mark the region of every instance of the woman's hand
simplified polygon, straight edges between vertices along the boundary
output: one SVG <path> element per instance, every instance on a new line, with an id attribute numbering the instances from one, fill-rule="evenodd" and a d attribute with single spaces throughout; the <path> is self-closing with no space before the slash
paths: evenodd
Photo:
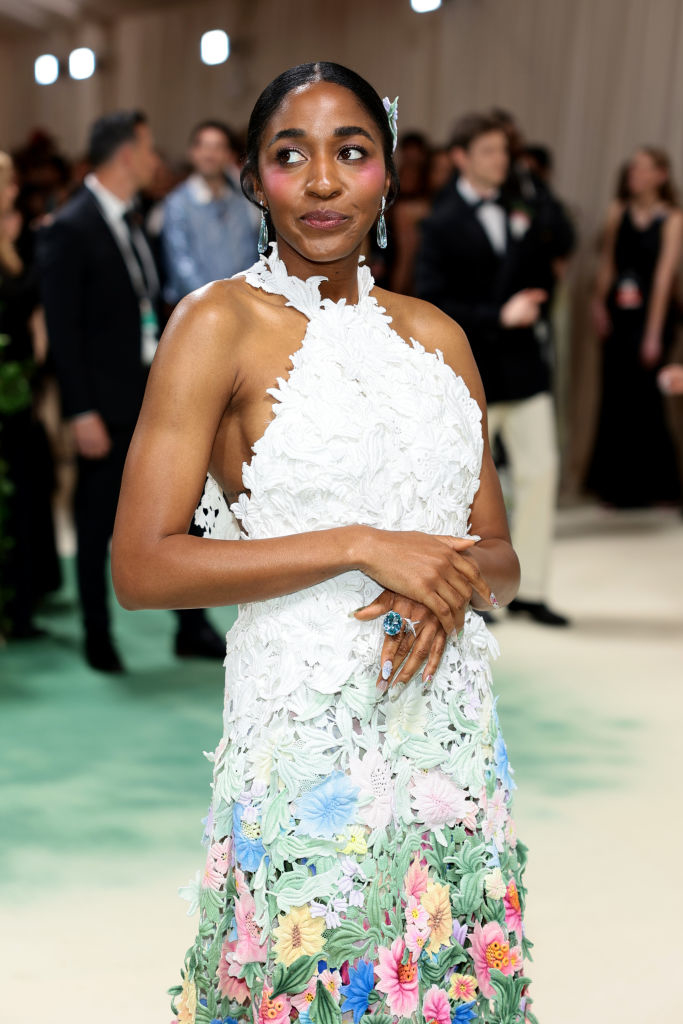
<path id="1" fill-rule="evenodd" d="M 612 332 L 612 325 L 611 318 L 606 303 L 601 299 L 595 298 L 591 304 L 591 317 L 594 329 L 599 338 L 604 339 Z"/>
<path id="2" fill-rule="evenodd" d="M 472 537 L 459 538 L 450 536 L 433 535 L 412 531 L 387 531 L 370 529 L 356 563 L 360 569 L 386 589 L 425 607 L 436 617 L 447 635 L 462 627 L 465 612 L 475 592 L 480 596 L 486 607 L 499 607 L 490 585 L 483 579 L 476 561 L 466 553 L 477 541 Z"/>
<path id="3" fill-rule="evenodd" d="M 426 662 L 422 675 L 423 684 L 429 682 L 437 669 L 445 648 L 447 635 L 436 616 L 423 605 L 402 597 L 390 590 L 384 590 L 372 603 L 354 613 L 354 617 L 360 621 L 369 621 L 385 614 L 391 610 L 398 612 L 404 620 L 409 619 L 415 624 L 416 636 L 408 629 L 404 628 L 394 637 L 386 636 L 382 647 L 381 666 L 376 685 L 386 688 L 400 682 L 408 682 Z"/>

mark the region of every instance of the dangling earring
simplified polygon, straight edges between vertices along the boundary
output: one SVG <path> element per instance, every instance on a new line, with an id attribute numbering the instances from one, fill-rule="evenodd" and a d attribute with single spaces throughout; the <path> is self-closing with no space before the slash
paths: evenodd
<path id="1" fill-rule="evenodd" d="M 386 223 L 384 214 L 386 202 L 384 195 L 382 198 L 379 218 L 377 224 L 377 244 L 379 248 L 384 249 L 387 247 L 387 240 Z"/>
<path id="2" fill-rule="evenodd" d="M 266 217 L 266 208 L 261 207 L 261 220 L 258 241 L 258 250 L 259 254 L 264 254 L 267 252 L 269 244 L 268 227 Z"/>

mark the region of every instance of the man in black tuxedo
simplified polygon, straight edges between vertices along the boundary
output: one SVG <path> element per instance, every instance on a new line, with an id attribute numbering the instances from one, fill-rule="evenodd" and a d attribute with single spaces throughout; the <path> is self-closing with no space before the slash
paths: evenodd
<path id="1" fill-rule="evenodd" d="M 139 190 L 150 183 L 157 163 L 151 132 L 145 116 L 138 111 L 122 111 L 100 118 L 92 128 L 89 150 L 93 172 L 85 178 L 84 187 L 59 211 L 52 224 L 40 233 L 38 253 L 50 345 L 60 386 L 64 416 L 70 420 L 78 459 L 78 479 L 75 500 L 78 582 L 86 635 L 86 655 L 93 668 L 116 673 L 124 670 L 110 634 L 107 594 L 108 585 L 107 552 L 112 533 L 124 463 L 143 397 L 148 371 L 158 340 L 157 306 L 159 285 L 153 256 L 135 213 L 134 200 Z M 176 653 L 223 657 L 224 644 L 201 610 L 180 611 Z"/>
<path id="2" fill-rule="evenodd" d="M 565 625 L 567 620 L 547 607 L 546 592 L 558 473 L 558 461 L 549 364 L 536 331 L 547 294 L 539 275 L 541 240 L 528 213 L 507 208 L 501 191 L 510 169 L 506 134 L 492 118 L 475 114 L 463 118 L 456 127 L 451 150 L 459 175 L 438 196 L 431 216 L 425 221 L 416 266 L 416 295 L 437 305 L 460 324 L 468 336 L 487 394 L 490 440 L 501 436 L 510 465 L 514 491 L 513 540 L 523 570 L 519 597 L 510 609 L 527 611 L 537 621 L 552 625 Z"/>

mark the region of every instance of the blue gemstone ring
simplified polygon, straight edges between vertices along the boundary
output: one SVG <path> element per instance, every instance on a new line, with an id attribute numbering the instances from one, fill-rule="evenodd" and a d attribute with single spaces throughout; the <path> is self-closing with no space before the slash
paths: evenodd
<path id="1" fill-rule="evenodd" d="M 398 635 L 402 628 L 403 624 L 403 618 L 399 613 L 392 610 L 387 613 L 383 620 L 383 629 L 386 635 L 390 637 L 394 637 Z"/>

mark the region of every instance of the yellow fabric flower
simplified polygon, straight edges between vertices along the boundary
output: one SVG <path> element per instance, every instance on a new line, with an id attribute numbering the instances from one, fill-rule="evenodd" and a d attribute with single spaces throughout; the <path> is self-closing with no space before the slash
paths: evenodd
<path id="1" fill-rule="evenodd" d="M 367 844 L 365 836 L 365 832 L 362 827 L 351 827 L 348 832 L 348 836 L 342 835 L 337 836 L 337 841 L 341 843 L 347 843 L 342 849 L 343 854 L 357 854 L 363 856 L 367 853 Z"/>
<path id="2" fill-rule="evenodd" d="M 275 946 L 277 960 L 288 966 L 301 956 L 306 955 L 311 955 L 321 952 L 324 942 L 322 935 L 325 928 L 324 918 L 313 918 L 307 905 L 299 908 L 293 908 L 286 914 L 280 914 L 278 926 L 275 932 Z"/>
<path id="3" fill-rule="evenodd" d="M 441 946 L 451 944 L 452 926 L 452 918 L 448 886 L 439 884 L 435 882 L 430 882 L 425 893 L 421 896 L 421 903 L 428 915 L 428 925 L 430 929 L 429 943 L 426 948 L 430 952 L 438 952 Z"/>
<path id="4" fill-rule="evenodd" d="M 183 980 L 182 990 L 178 1002 L 178 1024 L 195 1024 L 197 1000 L 196 988 L 195 983 L 187 977 Z"/>

